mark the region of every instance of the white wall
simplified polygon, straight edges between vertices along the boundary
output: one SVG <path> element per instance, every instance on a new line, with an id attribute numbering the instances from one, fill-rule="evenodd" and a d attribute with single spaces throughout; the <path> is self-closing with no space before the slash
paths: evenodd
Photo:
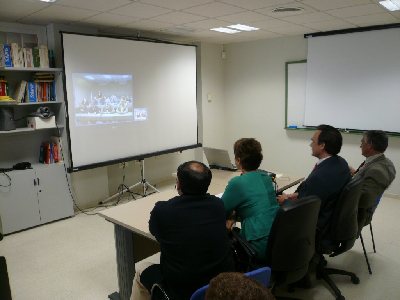
<path id="1" fill-rule="evenodd" d="M 242 137 L 255 137 L 262 143 L 264 156 L 262 168 L 295 175 L 307 175 L 316 161 L 311 155 L 309 144 L 312 131 L 288 131 L 284 129 L 285 103 L 285 62 L 306 59 L 307 45 L 306 40 L 301 36 L 251 42 L 232 44 L 225 46 L 227 56 L 224 71 L 225 87 L 224 91 L 226 111 L 225 117 L 226 123 L 226 147 L 231 150 L 233 141 Z M 351 164 L 356 167 L 363 161 L 359 147 L 362 135 L 344 134 L 344 145 L 340 154 Z M 395 163 L 396 168 L 400 171 L 400 138 L 391 136 L 389 148 L 385 154 Z M 399 176 L 387 191 L 392 194 L 400 195 Z"/>

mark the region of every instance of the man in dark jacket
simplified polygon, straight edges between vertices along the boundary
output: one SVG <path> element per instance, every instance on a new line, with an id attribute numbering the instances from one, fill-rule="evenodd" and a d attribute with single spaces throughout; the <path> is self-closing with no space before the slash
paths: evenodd
<path id="1" fill-rule="evenodd" d="M 311 195 L 317 195 L 321 200 L 321 206 L 318 219 L 317 226 L 321 233 L 326 230 L 333 212 L 334 206 L 344 186 L 350 181 L 351 177 L 347 163 L 342 157 L 338 156 L 342 146 L 342 137 L 340 132 L 334 127 L 327 125 L 319 125 L 311 140 L 310 146 L 312 150 L 312 155 L 319 159 L 314 168 L 307 178 L 301 183 L 294 194 L 284 194 L 277 199 L 281 203 L 288 199 L 293 200 Z"/>
<path id="2" fill-rule="evenodd" d="M 200 162 L 192 161 L 181 164 L 177 171 L 177 188 L 179 195 L 167 201 L 157 202 L 151 213 L 149 224 L 150 231 L 160 244 L 161 253 L 160 264 L 151 265 L 141 272 L 137 271 L 132 292 L 132 299 L 136 300 L 143 299 L 149 299 L 151 287 L 155 283 L 161 283 L 171 299 L 183 299 L 188 300 L 194 291 L 204 285 L 221 272 L 233 271 L 234 267 L 230 245 L 225 225 L 226 219 L 223 203 L 220 199 L 207 193 L 212 176 L 210 169 Z"/>

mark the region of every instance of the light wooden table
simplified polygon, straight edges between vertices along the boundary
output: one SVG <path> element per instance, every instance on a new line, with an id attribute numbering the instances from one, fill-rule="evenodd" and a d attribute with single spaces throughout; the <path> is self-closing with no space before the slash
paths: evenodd
<path id="1" fill-rule="evenodd" d="M 115 292 L 108 297 L 114 299 L 128 300 L 130 297 L 133 279 L 135 272 L 135 263 L 160 251 L 159 246 L 153 235 L 149 232 L 148 223 L 150 217 L 150 213 L 157 201 L 165 201 L 177 195 L 177 191 L 173 189 L 159 193 L 155 193 L 143 198 L 101 211 L 98 214 L 114 224 L 115 241 L 117 265 L 119 289 L 119 293 Z M 236 172 L 217 170 L 212 170 L 213 178 L 208 191 L 211 194 L 218 194 L 223 192 L 228 182 L 232 177 L 240 175 L 240 173 Z M 300 182 L 304 178 L 285 176 L 277 178 L 278 192 L 286 189 Z"/>

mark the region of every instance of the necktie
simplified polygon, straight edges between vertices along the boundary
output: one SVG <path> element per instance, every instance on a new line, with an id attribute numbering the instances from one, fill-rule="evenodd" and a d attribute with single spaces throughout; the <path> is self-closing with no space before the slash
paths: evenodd
<path id="1" fill-rule="evenodd" d="M 360 169 L 364 166 L 365 162 L 364 160 L 357 169 L 354 174 L 358 173 Z"/>

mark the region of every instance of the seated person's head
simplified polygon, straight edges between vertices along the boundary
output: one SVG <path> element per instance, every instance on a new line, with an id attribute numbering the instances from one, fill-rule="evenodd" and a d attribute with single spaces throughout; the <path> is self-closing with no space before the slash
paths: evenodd
<path id="1" fill-rule="evenodd" d="M 329 125 L 325 125 L 323 124 L 316 127 L 319 132 L 318 141 L 318 145 L 324 143 L 325 145 L 324 149 L 328 154 L 332 155 L 336 155 L 340 152 L 342 145 L 342 136 L 338 129 L 335 128 Z"/>
<path id="2" fill-rule="evenodd" d="M 270 290 L 263 286 L 258 282 L 248 277 L 241 273 L 235 272 L 227 272 L 220 274 L 211 280 L 208 288 L 206 292 L 205 300 L 270 300 L 275 299 Z"/>
<path id="3" fill-rule="evenodd" d="M 177 189 L 180 194 L 191 195 L 199 195 L 206 194 L 212 178 L 212 174 L 209 168 L 204 164 L 200 162 L 196 161 L 189 161 L 180 165 L 177 170 Z"/>
<path id="4" fill-rule="evenodd" d="M 243 138 L 238 140 L 234 144 L 234 150 L 235 160 L 238 167 L 246 171 L 253 171 L 258 169 L 260 165 L 263 158 L 261 145 L 256 139 L 252 138 Z"/>
<path id="5" fill-rule="evenodd" d="M 363 141 L 365 145 L 369 145 L 372 149 L 373 151 L 371 152 L 383 153 L 385 152 L 388 146 L 388 137 L 386 133 L 384 131 L 380 130 L 369 130 L 364 133 L 362 143 Z M 362 144 L 361 147 L 363 146 Z"/>

